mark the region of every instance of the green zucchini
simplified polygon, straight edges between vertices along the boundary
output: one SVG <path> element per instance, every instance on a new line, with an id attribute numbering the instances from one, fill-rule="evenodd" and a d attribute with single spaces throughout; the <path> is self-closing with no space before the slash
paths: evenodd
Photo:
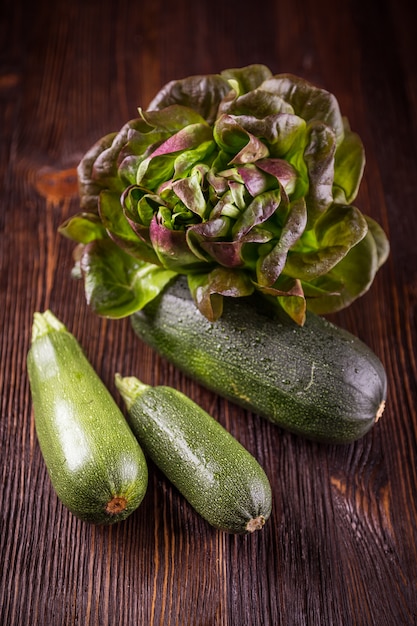
<path id="1" fill-rule="evenodd" d="M 87 359 L 76 339 L 48 309 L 43 313 L 36 312 L 34 316 L 31 347 L 28 353 L 27 364 L 38 441 L 53 486 L 59 499 L 75 515 L 85 521 L 98 524 L 111 524 L 126 518 L 139 506 L 145 494 L 148 480 L 148 471 L 144 454 L 115 401 Z"/>
<path id="2" fill-rule="evenodd" d="M 185 373 L 203 385 L 230 400 L 292 432 L 316 441 L 332 443 L 349 443 L 365 435 L 382 414 L 385 404 L 387 384 L 385 370 L 380 360 L 362 341 L 321 317 L 309 312 L 303 327 L 299 326 L 287 319 L 283 320 L 259 308 L 259 299 L 247 298 L 225 298 L 223 313 L 219 320 L 210 323 L 198 310 L 193 301 L 184 277 L 179 277 L 154 300 L 131 317 L 133 329 L 139 337 Z"/>
<path id="3" fill-rule="evenodd" d="M 270 515 L 272 498 L 269 480 L 258 462 L 224 427 L 187 396 L 172 387 L 146 385 L 134 377 L 122 377 L 116 373 L 116 384 L 126 404 L 129 423 L 143 449 L 195 510 L 214 527 L 229 533 L 247 533 L 261 529 Z"/>

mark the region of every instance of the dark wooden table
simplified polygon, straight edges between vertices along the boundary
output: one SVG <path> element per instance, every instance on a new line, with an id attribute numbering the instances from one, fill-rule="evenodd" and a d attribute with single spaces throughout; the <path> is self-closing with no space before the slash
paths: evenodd
<path id="1" fill-rule="evenodd" d="M 417 58 L 412 0 L 268 1 L 243 4 L 231 1 L 89 0 L 23 2 L 3 0 L 0 11 L 0 308 L 1 398 L 0 617 L 1 626 L 131 626 L 136 625 L 221 626 L 409 626 L 417 624 L 417 364 L 416 360 L 417 236 Z M 366 147 L 367 165 L 357 204 L 383 226 L 390 238 L 391 254 L 368 293 L 333 319 L 365 341 L 381 357 L 389 378 L 388 404 L 382 420 L 361 440 L 348 446 L 327 446 L 308 442 L 226 402 L 187 379 L 135 338 L 128 319 L 117 321 L 99 319 L 86 306 L 81 282 L 70 279 L 73 244 L 56 233 L 58 225 L 78 208 L 74 170 L 84 152 L 101 136 L 120 127 L 170 79 L 247 65 L 254 62 L 267 64 L 274 73 L 293 72 L 333 92 Z M 112 391 L 114 371 L 137 375 L 147 382 L 163 382 L 182 389 L 223 423 L 263 464 L 271 480 L 274 497 L 273 515 L 263 531 L 250 536 L 231 536 L 216 531 L 198 517 L 153 465 L 144 504 L 125 522 L 113 527 L 93 527 L 79 521 L 58 502 L 46 473 L 35 434 L 25 361 L 29 345 L 33 312 L 50 307 L 76 335 L 97 371 Z"/>

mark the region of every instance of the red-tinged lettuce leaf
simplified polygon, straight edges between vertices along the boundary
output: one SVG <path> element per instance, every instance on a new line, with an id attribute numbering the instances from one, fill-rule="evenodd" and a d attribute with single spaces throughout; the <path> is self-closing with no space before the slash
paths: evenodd
<path id="1" fill-rule="evenodd" d="M 135 184 L 137 177 L 137 172 L 140 164 L 144 160 L 151 154 L 154 149 L 169 137 L 168 131 L 159 129 L 148 130 L 145 132 L 140 132 L 131 128 L 123 146 L 117 146 L 119 152 L 115 153 L 114 157 L 118 166 L 118 176 L 123 183 L 123 187 Z"/>
<path id="2" fill-rule="evenodd" d="M 118 133 L 109 133 L 96 142 L 85 154 L 79 164 L 77 169 L 77 173 L 80 197 L 80 207 L 86 211 L 97 211 L 98 196 L 103 186 L 100 180 L 96 180 L 94 173 L 94 166 L 97 159 L 103 151 L 107 150 Z M 115 183 L 118 188 L 119 185 L 118 180 Z"/>
<path id="3" fill-rule="evenodd" d="M 291 112 L 286 113 L 270 114 L 260 119 L 253 115 L 239 115 L 233 116 L 237 123 L 249 133 L 257 137 L 262 137 L 269 147 L 270 157 L 280 158 L 284 158 L 289 161 L 292 154 L 302 151 L 306 143 L 306 121 Z M 272 95 L 264 93 L 268 99 Z"/>
<path id="4" fill-rule="evenodd" d="M 150 156 L 143 160 L 138 167 L 135 183 L 150 190 L 157 190 L 160 185 L 171 179 L 174 173 L 174 169 L 175 161 L 177 157 L 175 153 L 163 154 L 165 155 Z"/>
<path id="5" fill-rule="evenodd" d="M 217 145 L 227 154 L 234 155 L 229 161 L 230 164 L 239 164 L 252 163 L 269 155 L 268 147 L 257 137 L 249 132 L 242 126 L 232 116 L 222 115 L 216 122 L 213 129 L 213 135 Z"/>
<path id="6" fill-rule="evenodd" d="M 342 260 L 352 247 L 356 246 L 365 236 L 368 230 L 368 224 L 361 212 L 352 206 L 333 204 L 316 222 L 314 233 L 317 244 L 313 249 L 309 249 L 302 240 L 294 247 L 288 255 L 285 267 L 286 274 L 302 281 L 311 281 L 329 272 Z"/>
<path id="7" fill-rule="evenodd" d="M 212 129 L 205 123 L 201 123 L 199 124 L 191 124 L 185 128 L 179 130 L 168 138 L 153 151 L 151 155 L 152 158 L 157 156 L 170 154 L 195 148 L 207 141 L 212 139 Z"/>
<path id="8" fill-rule="evenodd" d="M 159 195 L 150 193 L 144 188 L 137 185 L 131 185 L 125 189 L 121 197 L 120 202 L 123 208 L 124 214 L 132 229 L 136 232 L 136 228 L 140 226 L 140 232 L 147 231 L 154 216 L 163 202 Z M 149 240 L 149 236 L 145 239 Z"/>
<path id="9" fill-rule="evenodd" d="M 273 158 L 267 158 L 261 159 L 256 163 L 257 168 L 258 168 L 272 176 L 276 179 L 286 194 L 288 194 L 294 191 L 297 174 L 293 167 L 283 159 Z"/>
<path id="10" fill-rule="evenodd" d="M 204 118 L 209 123 L 213 123 L 217 116 L 218 107 L 221 101 L 227 94 L 230 90 L 230 86 L 226 79 L 218 75 L 197 75 L 178 80 L 171 81 L 164 86 L 153 99 L 146 110 L 151 111 L 163 109 L 172 105 L 179 104 L 183 106 L 191 108 Z"/>
<path id="11" fill-rule="evenodd" d="M 208 253 L 209 257 L 210 258 L 220 265 L 227 268 L 238 268 L 244 265 L 242 250 L 245 243 L 244 241 L 236 241 L 232 242 L 222 241 L 213 241 L 203 240 L 200 245 L 203 250 Z"/>
<path id="12" fill-rule="evenodd" d="M 211 321 L 216 321 L 221 315 L 223 311 L 223 296 L 234 297 L 239 297 L 251 295 L 254 290 L 254 286 L 245 273 L 233 270 L 217 267 L 209 273 L 188 275 L 188 285 L 194 301 L 197 307 L 204 316 Z"/>
<path id="13" fill-rule="evenodd" d="M 241 94 L 254 91 L 266 80 L 273 76 L 270 70 L 267 66 L 260 64 L 253 64 L 248 66 L 240 68 L 233 68 L 224 70 L 221 72 L 221 76 L 230 82 L 236 93 Z"/>
<path id="14" fill-rule="evenodd" d="M 80 267 L 83 276 L 86 300 L 94 312 L 101 316 L 112 318 L 120 318 L 130 315 L 136 311 L 141 309 L 149 302 L 154 299 L 177 274 L 155 265 L 137 260 L 122 250 L 110 239 L 104 239 L 95 241 L 84 246 L 80 259 Z"/>
<path id="15" fill-rule="evenodd" d="M 167 227 L 155 216 L 152 221 L 150 227 L 150 238 L 158 259 L 159 264 L 168 269 L 182 273 L 187 273 L 191 271 L 206 270 L 208 265 L 195 255 L 188 245 L 185 232 L 181 230 L 173 230 Z"/>
<path id="16" fill-rule="evenodd" d="M 307 306 L 304 292 L 300 281 L 292 279 L 281 274 L 273 285 L 267 286 L 256 284 L 256 287 L 263 295 L 268 297 L 269 302 L 273 303 L 274 307 L 284 311 L 286 315 L 290 317 L 296 323 L 301 326 L 304 324 L 306 317 L 306 310 Z"/>
<path id="17" fill-rule="evenodd" d="M 136 118 L 124 124 L 120 131 L 112 136 L 107 136 L 106 143 L 101 146 L 101 150 L 95 154 L 95 158 L 91 163 L 85 173 L 90 175 L 91 180 L 96 182 L 100 190 L 103 189 L 109 189 L 121 192 L 127 184 L 134 182 L 128 177 L 127 181 L 121 173 L 119 166 L 126 155 L 140 157 L 133 160 L 135 163 L 143 158 L 142 154 L 146 147 L 153 144 L 157 139 L 161 140 L 159 132 L 156 138 L 150 129 L 141 118 Z M 142 141 L 137 146 L 132 142 L 132 138 L 136 136 L 142 137 Z M 122 168 L 128 174 L 132 171 L 132 166 Z M 83 167 L 85 159 L 83 159 L 79 167 Z M 135 145 L 136 152 L 132 151 Z"/>
<path id="18" fill-rule="evenodd" d="M 253 227 L 263 223 L 273 215 L 280 205 L 281 201 L 281 193 L 280 188 L 260 194 L 254 198 L 236 221 L 236 222 L 232 229 L 233 239 L 238 240 L 243 238 Z"/>
<path id="19" fill-rule="evenodd" d="M 119 194 L 111 191 L 101 191 L 99 199 L 99 212 L 102 223 L 107 230 L 109 237 L 122 249 L 134 257 L 153 264 L 159 264 L 157 255 L 151 245 L 133 231 L 125 217 Z"/>
<path id="20" fill-rule="evenodd" d="M 183 178 L 188 175 L 192 175 L 197 169 L 202 170 L 206 168 L 206 163 L 211 163 L 212 158 L 212 154 L 215 149 L 215 143 L 211 139 L 201 143 L 197 146 L 188 150 L 185 150 L 177 155 L 174 164 L 174 172 L 173 179 Z"/>
<path id="21" fill-rule="evenodd" d="M 257 88 L 250 92 L 238 96 L 238 90 L 231 92 L 229 97 L 224 99 L 219 108 L 219 115 L 224 114 L 232 115 L 243 121 L 243 118 L 247 119 L 248 123 L 257 122 L 262 122 L 266 119 L 271 119 L 273 115 L 276 117 L 285 114 L 294 114 L 292 106 L 284 101 L 281 97 L 275 94 Z"/>
<path id="22" fill-rule="evenodd" d="M 147 125 L 151 127 L 168 131 L 170 135 L 190 125 L 201 124 L 207 125 L 205 119 L 195 109 L 179 104 L 173 104 L 164 108 L 153 110 L 149 109 L 146 111 L 141 108 L 138 109 L 140 115 Z"/>
<path id="23" fill-rule="evenodd" d="M 307 168 L 309 183 L 309 189 L 306 195 L 305 199 L 308 210 L 308 217 L 307 228 L 314 224 L 318 217 L 327 210 L 333 201 L 334 158 L 336 150 L 336 145 L 335 136 L 332 130 L 327 126 L 320 122 L 315 122 L 308 126 L 308 143 L 304 151 L 304 158 Z"/>
<path id="24" fill-rule="evenodd" d="M 196 256 L 202 260 L 209 261 L 211 252 L 207 245 L 217 242 L 226 243 L 222 240 L 228 233 L 231 220 L 229 216 L 223 215 L 220 212 L 214 215 L 212 219 L 190 226 L 186 232 L 186 241 L 189 248 Z M 209 256 L 204 252 L 208 252 Z"/>
<path id="25" fill-rule="evenodd" d="M 248 193 L 253 197 L 268 190 L 271 186 L 270 180 L 267 174 L 259 167 L 259 162 L 257 165 L 251 164 L 246 164 L 238 167 L 237 171 Z"/>
<path id="26" fill-rule="evenodd" d="M 190 173 L 195 165 L 210 159 L 210 156 L 215 146 L 213 142 L 210 138 L 205 141 L 197 142 L 195 145 L 181 151 L 177 151 L 162 153 L 153 153 L 143 160 L 138 167 L 136 178 L 136 183 L 150 190 L 158 191 L 159 187 L 172 179 L 183 177 Z"/>
<path id="27" fill-rule="evenodd" d="M 254 227 L 238 240 L 230 241 L 222 239 L 229 231 L 231 220 L 229 216 L 220 214 L 221 215 L 203 223 L 192 226 L 187 230 L 187 242 L 191 250 L 200 258 L 207 261 L 209 263 L 213 261 L 226 268 L 237 268 L 243 266 L 255 268 L 256 260 L 251 263 L 250 260 L 256 253 L 259 244 L 265 243 L 271 240 L 273 236 L 271 232 L 266 229 L 258 227 Z"/>
<path id="28" fill-rule="evenodd" d="M 294 322 L 300 326 L 304 325 L 306 318 L 306 312 L 307 308 L 306 301 L 304 295 L 288 295 L 284 296 L 276 296 L 279 304 L 285 312 Z"/>
<path id="29" fill-rule="evenodd" d="M 203 217 L 206 211 L 207 203 L 201 188 L 201 177 L 198 170 L 188 177 L 177 180 L 172 183 L 172 190 L 185 207 L 197 215 Z"/>
<path id="30" fill-rule="evenodd" d="M 338 102 L 334 95 L 309 83 L 302 78 L 289 74 L 283 74 L 273 77 L 265 81 L 259 88 L 278 95 L 291 105 L 296 115 L 308 122 L 316 120 L 323 122 L 332 129 L 335 134 L 337 145 L 343 140 L 344 132 L 344 126 Z"/>
<path id="31" fill-rule="evenodd" d="M 260 257 L 257 266 L 257 280 L 260 285 L 267 286 L 274 284 L 277 280 L 284 268 L 286 263 L 288 252 L 300 238 L 305 228 L 307 217 L 306 205 L 303 198 L 293 203 L 289 206 L 288 213 L 280 234 L 278 241 L 270 252 L 265 257 Z"/>

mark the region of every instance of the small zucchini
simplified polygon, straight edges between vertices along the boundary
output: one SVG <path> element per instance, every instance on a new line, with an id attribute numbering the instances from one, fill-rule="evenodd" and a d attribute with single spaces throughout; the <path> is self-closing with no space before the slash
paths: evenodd
<path id="1" fill-rule="evenodd" d="M 153 301 L 132 316 L 133 329 L 141 339 L 187 374 L 208 388 L 288 430 L 313 440 L 332 443 L 349 443 L 363 436 L 381 415 L 385 404 L 387 382 L 384 367 L 378 358 L 362 341 L 323 318 L 309 312 L 304 326 L 298 326 L 289 320 L 278 319 L 259 309 L 259 301 L 249 298 L 225 298 L 223 314 L 216 322 L 210 322 L 201 314 L 193 302 L 185 280 L 180 276 Z"/>
<path id="2" fill-rule="evenodd" d="M 60 500 L 72 513 L 84 521 L 100 524 L 110 524 L 124 519 L 138 507 L 146 492 L 148 477 L 147 465 L 143 452 L 128 425 L 121 411 L 84 354 L 77 340 L 48 309 L 43 313 L 35 312 L 34 317 L 31 346 L 28 353 L 27 364 L 34 414 L 36 431 L 42 454 L 53 486 Z"/>
<path id="3" fill-rule="evenodd" d="M 199 514 L 214 527 L 229 533 L 247 533 L 261 529 L 270 515 L 272 498 L 269 480 L 259 463 L 224 427 L 189 398 L 174 388 L 166 386 L 153 387 L 144 384 L 134 377 L 122 377 L 116 373 L 116 384 L 126 404 L 129 423 L 145 452 Z"/>

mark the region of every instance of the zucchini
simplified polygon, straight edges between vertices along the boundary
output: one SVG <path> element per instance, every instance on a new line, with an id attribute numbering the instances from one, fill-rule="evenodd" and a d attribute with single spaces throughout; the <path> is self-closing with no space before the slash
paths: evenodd
<path id="1" fill-rule="evenodd" d="M 36 312 L 34 316 L 31 345 L 27 358 L 27 365 L 34 413 L 36 433 L 52 485 L 59 499 L 73 514 L 85 521 L 98 524 L 111 524 L 126 518 L 139 506 L 145 494 L 148 480 L 148 471 L 144 454 L 115 401 L 87 359 L 76 339 L 48 309 L 43 313 Z"/>
<path id="2" fill-rule="evenodd" d="M 259 310 L 259 298 L 225 298 L 223 314 L 216 322 L 210 322 L 199 312 L 192 299 L 185 279 L 181 275 L 155 299 L 131 317 L 133 329 L 142 340 L 196 381 L 226 398 L 294 433 L 316 441 L 331 443 L 349 443 L 365 435 L 382 414 L 385 404 L 387 384 L 385 370 L 380 360 L 362 341 L 323 318 L 308 311 L 304 326 L 298 326 L 288 318 L 284 320 L 264 310 Z"/>
<path id="3" fill-rule="evenodd" d="M 258 462 L 223 426 L 183 393 L 171 387 L 146 385 L 134 377 L 122 377 L 116 373 L 116 384 L 126 404 L 129 423 L 145 452 L 199 514 L 215 528 L 231 533 L 247 533 L 261 529 L 270 515 L 272 498 L 269 480 Z"/>

